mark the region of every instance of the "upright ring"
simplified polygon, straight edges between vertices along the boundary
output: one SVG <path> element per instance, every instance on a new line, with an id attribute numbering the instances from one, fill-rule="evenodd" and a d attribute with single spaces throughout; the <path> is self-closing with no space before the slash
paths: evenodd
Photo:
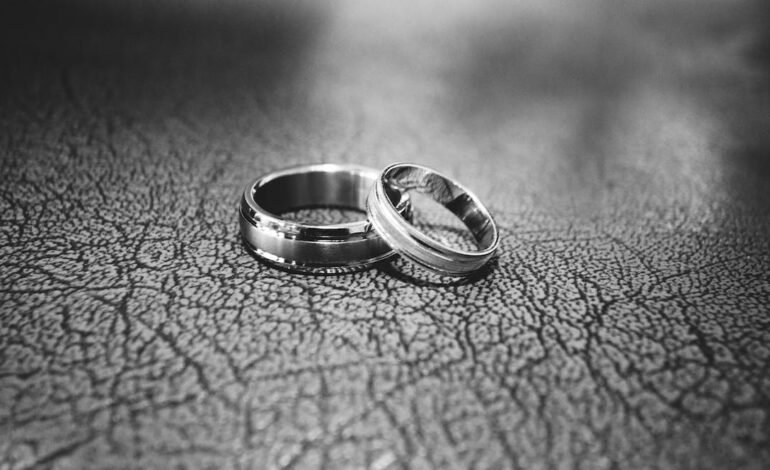
<path id="1" fill-rule="evenodd" d="M 368 198 L 367 209 L 369 220 L 377 231 L 396 252 L 424 267 L 442 274 L 453 276 L 467 275 L 483 266 L 494 254 L 499 244 L 499 232 L 495 222 L 488 210 L 474 194 L 453 180 L 427 167 L 411 164 L 400 163 L 389 166 L 382 172 Z M 408 190 L 415 190 L 425 194 L 444 206 L 461 219 L 476 240 L 479 251 L 468 251 L 451 248 L 421 232 L 398 212 L 398 204 Z"/>
<path id="2" fill-rule="evenodd" d="M 240 229 L 245 244 L 255 255 L 272 264 L 291 271 L 325 273 L 349 272 L 366 268 L 395 254 L 368 222 L 365 218 L 356 221 L 324 225 L 307 224 L 282 218 L 279 214 L 291 210 L 310 207 L 341 207 L 365 211 L 367 196 L 378 177 L 379 172 L 373 169 L 355 165 L 337 164 L 318 164 L 297 167 L 278 171 L 262 177 L 245 188 L 239 209 Z M 411 215 L 408 197 L 397 197 L 394 201 L 397 212 L 408 219 Z"/>

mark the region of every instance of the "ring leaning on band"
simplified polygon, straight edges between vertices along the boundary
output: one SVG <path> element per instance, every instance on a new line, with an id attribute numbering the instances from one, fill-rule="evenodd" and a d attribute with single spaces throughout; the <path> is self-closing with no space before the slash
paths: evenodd
<path id="1" fill-rule="evenodd" d="M 365 218 L 356 221 L 324 225 L 302 223 L 282 218 L 278 214 L 291 210 L 309 207 L 328 206 L 366 210 L 366 199 L 379 174 L 377 170 L 361 166 L 344 164 L 319 164 L 291 168 L 275 172 L 260 178 L 247 186 L 243 194 L 239 210 L 240 229 L 245 245 L 258 257 L 272 264 L 290 271 L 318 273 L 343 273 L 364 269 L 395 254 Z M 397 212 L 407 219 L 411 219 L 411 206 L 407 195 L 396 197 Z"/>
<path id="2" fill-rule="evenodd" d="M 488 210 L 474 194 L 451 179 L 429 168 L 419 165 L 399 163 L 390 166 L 383 170 L 368 198 L 367 209 L 369 220 L 388 245 L 401 255 L 423 267 L 441 274 L 453 276 L 464 276 L 482 267 L 494 254 L 499 244 L 499 232 L 495 222 Z M 398 203 L 409 190 L 416 190 L 429 196 L 443 205 L 459 218 L 471 232 L 478 245 L 479 251 L 468 251 L 451 248 L 421 232 L 398 212 Z"/>

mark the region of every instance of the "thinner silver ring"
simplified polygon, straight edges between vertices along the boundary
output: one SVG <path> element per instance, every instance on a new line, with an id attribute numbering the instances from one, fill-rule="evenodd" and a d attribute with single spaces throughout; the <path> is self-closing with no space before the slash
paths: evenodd
<path id="1" fill-rule="evenodd" d="M 499 233 L 496 223 L 488 210 L 472 192 L 450 178 L 432 169 L 414 164 L 398 163 L 384 169 L 371 191 L 367 203 L 367 212 L 371 223 L 377 231 L 396 252 L 421 266 L 444 275 L 463 276 L 479 269 L 493 256 L 499 244 Z M 479 249 L 475 251 L 460 250 L 444 245 L 420 231 L 399 213 L 397 209 L 399 202 L 410 190 L 415 190 L 425 194 L 448 209 L 462 221 L 474 237 Z"/>
<path id="2" fill-rule="evenodd" d="M 361 220 L 326 225 L 308 224 L 282 218 L 279 214 L 292 210 L 313 207 L 338 207 L 366 211 L 366 198 L 379 175 L 377 170 L 356 165 L 344 164 L 317 164 L 296 167 L 273 172 L 256 180 L 245 188 L 239 209 L 240 231 L 245 244 L 255 255 L 271 264 L 290 271 L 317 273 L 344 273 L 364 269 L 395 254 L 363 216 Z M 396 199 L 397 212 L 407 219 L 411 217 L 409 199 L 405 196 Z"/>

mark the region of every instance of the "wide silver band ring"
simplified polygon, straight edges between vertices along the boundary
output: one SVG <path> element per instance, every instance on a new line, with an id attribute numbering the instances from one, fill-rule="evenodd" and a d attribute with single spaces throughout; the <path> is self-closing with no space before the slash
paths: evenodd
<path id="1" fill-rule="evenodd" d="M 279 214 L 292 210 L 311 207 L 335 207 L 355 209 L 365 212 L 367 196 L 380 174 L 377 170 L 361 166 L 344 164 L 319 164 L 290 168 L 269 174 L 258 179 L 245 188 L 239 209 L 241 233 L 246 246 L 258 257 L 272 264 L 290 271 L 322 273 L 344 273 L 366 268 L 395 254 L 363 216 L 361 220 L 327 225 L 307 224 L 282 218 Z M 397 197 L 394 202 L 397 212 L 408 219 L 411 215 L 408 197 Z"/>
<path id="2" fill-rule="evenodd" d="M 457 276 L 466 275 L 482 267 L 494 254 L 499 244 L 499 232 L 495 222 L 488 210 L 475 195 L 455 181 L 427 167 L 411 164 L 399 163 L 387 167 L 381 174 L 368 197 L 367 208 L 369 220 L 376 230 L 395 251 L 421 266 L 444 275 Z M 478 251 L 461 250 L 446 246 L 423 233 L 402 216 L 397 209 L 399 202 L 410 190 L 415 190 L 427 195 L 448 209 L 459 218 L 471 232 L 479 247 Z"/>

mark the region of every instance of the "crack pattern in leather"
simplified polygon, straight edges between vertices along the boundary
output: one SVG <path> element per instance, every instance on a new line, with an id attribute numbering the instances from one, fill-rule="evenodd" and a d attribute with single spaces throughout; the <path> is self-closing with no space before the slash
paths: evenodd
<path id="1" fill-rule="evenodd" d="M 469 25 L 461 49 L 442 35 L 459 17 L 433 24 L 438 32 L 426 33 L 407 22 L 390 31 L 354 4 L 342 11 L 290 10 L 262 16 L 243 6 L 243 18 L 215 17 L 222 29 L 140 22 L 129 12 L 115 21 L 75 23 L 71 28 L 96 34 L 102 41 L 69 31 L 57 47 L 63 62 L 51 64 L 31 32 L 23 58 L 3 49 L 15 72 L 3 77 L 0 209 L 0 468 L 166 467 L 343 468 L 762 468 L 770 460 L 770 321 L 768 174 L 761 151 L 743 152 L 767 126 L 767 103 L 745 106 L 741 92 L 676 71 L 692 87 L 686 91 L 657 74 L 641 84 L 608 74 L 617 95 L 594 100 L 581 81 L 563 78 L 581 96 L 550 96 L 529 73 L 538 67 L 512 72 L 496 42 Z M 464 281 L 431 276 L 400 259 L 362 273 L 337 276 L 294 275 L 261 264 L 245 251 L 238 235 L 236 208 L 242 187 L 260 173 L 291 164 L 333 160 L 381 166 L 408 155 L 455 176 L 487 202 L 503 232 L 500 254 L 485 271 Z M 384 47 L 393 52 L 377 87 L 365 79 L 378 66 L 339 47 L 369 34 L 407 38 Z M 430 61 L 421 68 L 400 62 L 417 51 L 399 48 L 425 33 Z M 526 86 L 536 105 L 495 91 L 507 78 Z M 505 64 L 479 89 L 466 87 L 488 61 Z M 573 64 L 546 47 L 555 73 Z M 535 48 L 538 35 L 524 28 L 521 40 Z M 556 42 L 582 28 L 568 22 Z M 17 39 L 25 30 L 8 25 L 3 34 Z M 142 57 L 129 68 L 121 60 Z M 168 26 L 183 36 L 164 35 Z"/>

